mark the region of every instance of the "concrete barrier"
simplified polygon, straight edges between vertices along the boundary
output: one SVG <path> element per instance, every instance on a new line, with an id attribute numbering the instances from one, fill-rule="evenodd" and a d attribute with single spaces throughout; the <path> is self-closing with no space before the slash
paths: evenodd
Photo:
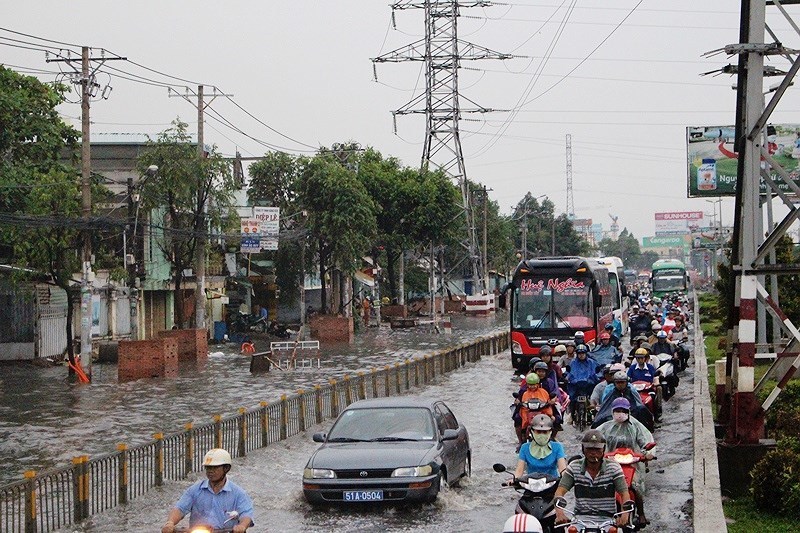
<path id="1" fill-rule="evenodd" d="M 726 532 L 727 527 L 722 507 L 717 446 L 708 380 L 708 370 L 703 335 L 700 325 L 699 304 L 695 293 L 694 300 L 694 357 L 695 363 L 694 392 L 693 439 L 693 478 L 692 482 L 693 498 L 693 526 L 695 532 Z"/>

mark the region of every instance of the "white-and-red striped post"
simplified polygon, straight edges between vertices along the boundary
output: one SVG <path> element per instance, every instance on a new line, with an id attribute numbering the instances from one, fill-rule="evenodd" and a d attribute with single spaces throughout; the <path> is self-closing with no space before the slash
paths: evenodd
<path id="1" fill-rule="evenodd" d="M 758 294 L 766 305 L 774 319 L 779 320 L 785 329 L 800 343 L 800 331 L 796 328 L 788 317 L 773 300 L 764 287 L 759 284 L 757 286 Z M 762 409 L 766 411 L 772 404 L 791 378 L 792 378 L 800 366 L 800 355 L 795 357 L 791 366 L 786 373 L 771 392 L 762 405 Z"/>

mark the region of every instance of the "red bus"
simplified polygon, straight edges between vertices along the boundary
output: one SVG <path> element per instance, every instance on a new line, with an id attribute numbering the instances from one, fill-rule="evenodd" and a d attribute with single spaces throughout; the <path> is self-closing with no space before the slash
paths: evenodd
<path id="1" fill-rule="evenodd" d="M 586 342 L 594 341 L 606 324 L 612 322 L 614 301 L 606 268 L 598 264 L 596 260 L 579 257 L 542 257 L 522 261 L 515 270 L 508 290 L 511 298 L 510 305 L 511 356 L 514 368 L 521 371 L 527 371 L 530 360 L 549 339 L 563 341 L 572 340 L 577 331 L 584 331 Z"/>

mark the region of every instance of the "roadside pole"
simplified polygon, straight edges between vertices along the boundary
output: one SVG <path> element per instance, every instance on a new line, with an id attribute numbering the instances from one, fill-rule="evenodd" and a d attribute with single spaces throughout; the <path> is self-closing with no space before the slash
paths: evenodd
<path id="1" fill-rule="evenodd" d="M 82 216 L 85 226 L 83 232 L 81 295 L 81 343 L 80 364 L 86 377 L 91 381 L 92 367 L 91 322 L 92 316 L 91 265 L 91 232 L 88 227 L 91 211 L 91 154 L 90 131 L 90 83 L 89 60 L 89 47 L 83 46 L 82 50 L 81 63 L 81 100 L 82 122 L 81 155 L 82 160 L 81 169 L 81 182 Z M 66 342 L 72 342 L 71 338 Z"/>

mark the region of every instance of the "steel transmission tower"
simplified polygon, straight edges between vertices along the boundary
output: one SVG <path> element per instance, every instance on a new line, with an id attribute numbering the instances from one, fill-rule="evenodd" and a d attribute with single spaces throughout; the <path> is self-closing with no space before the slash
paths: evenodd
<path id="1" fill-rule="evenodd" d="M 410 0 L 391 4 L 391 10 L 424 9 L 425 36 L 420 40 L 372 59 L 373 63 L 417 61 L 424 61 L 426 86 L 425 92 L 412 98 L 407 104 L 392 112 L 395 125 L 397 115 L 426 114 L 426 132 L 421 164 L 423 171 L 433 167 L 440 169 L 460 185 L 463 209 L 468 232 L 465 246 L 471 266 L 474 293 L 478 291 L 485 276 L 481 274 L 480 258 L 474 213 L 459 132 L 459 121 L 463 113 L 486 113 L 494 110 L 480 106 L 460 93 L 458 82 L 459 70 L 463 61 L 485 59 L 508 59 L 513 57 L 509 54 L 502 54 L 458 38 L 458 20 L 461 8 L 490 7 L 492 2 L 479 0 L 469 1 L 447 0 Z M 475 107 L 461 107 L 461 98 Z"/>
<path id="2" fill-rule="evenodd" d="M 729 313 L 729 345 L 724 372 L 724 390 L 717 391 L 720 404 L 718 422 L 727 425 L 726 442 L 731 446 L 750 446 L 758 444 L 764 433 L 764 415 L 800 365 L 800 332 L 778 306 L 776 283 L 768 292 L 763 281 L 765 275 L 800 274 L 800 264 L 781 264 L 774 260 L 765 265 L 765 258 L 774 257 L 774 248 L 800 216 L 800 208 L 793 201 L 800 196 L 800 186 L 775 159 L 766 139 L 769 119 L 800 68 L 800 53 L 795 49 L 784 47 L 770 26 L 766 25 L 766 4 L 778 9 L 796 32 L 800 30 L 783 6 L 791 4 L 799 4 L 798 0 L 743 0 L 741 4 L 740 42 L 711 52 L 738 56 L 738 65 L 726 65 L 719 72 L 737 74 L 737 94 L 735 146 L 738 164 L 731 260 L 732 283 L 734 292 Z M 779 339 L 773 339 L 778 356 L 764 377 L 756 385 L 754 371 L 757 331 L 765 328 L 765 322 L 756 318 L 764 310 L 768 312 L 790 339 L 784 347 Z M 764 206 L 769 207 L 776 196 L 788 207 L 788 214 L 773 227 L 770 220 L 764 229 Z M 759 391 L 768 386 L 770 378 L 778 379 L 777 384 L 762 403 L 758 399 Z M 763 79 L 767 76 L 782 78 L 779 84 L 765 91 Z M 782 60 L 787 60 L 788 71 L 775 67 Z M 760 178 L 766 183 L 767 192 L 760 192 Z M 765 31 L 769 32 L 772 42 L 765 42 Z M 772 65 L 764 65 L 768 56 Z M 787 368 L 784 359 L 793 363 Z M 769 102 L 765 107 L 765 96 L 769 97 Z"/>
<path id="3" fill-rule="evenodd" d="M 572 145 L 571 134 L 566 134 L 566 175 L 567 189 L 566 212 L 569 219 L 573 220 L 575 216 L 573 188 L 572 156 Z"/>

